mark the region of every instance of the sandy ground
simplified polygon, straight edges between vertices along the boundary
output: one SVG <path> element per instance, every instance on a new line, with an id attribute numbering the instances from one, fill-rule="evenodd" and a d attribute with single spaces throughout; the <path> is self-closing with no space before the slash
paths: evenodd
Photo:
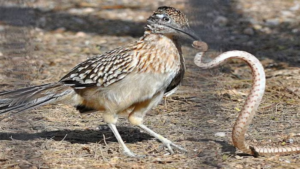
<path id="1" fill-rule="evenodd" d="M 266 94 L 247 134 L 247 139 L 255 145 L 283 146 L 290 144 L 299 144 L 300 112 L 299 102 L 300 96 L 299 88 L 300 70 L 300 28 L 300 0 L 275 0 L 271 2 L 267 0 L 231 0 L 178 0 L 174 1 L 158 0 L 147 1 L 143 0 L 132 1 L 126 0 L 93 0 L 79 1 L 61 0 L 57 1 L 35 0 L 9 0 L 0 3 L 0 90 L 6 90 L 56 81 L 77 64 L 89 57 L 136 41 L 143 33 L 143 26 L 147 18 L 158 6 L 171 5 L 186 12 L 195 31 L 211 47 L 206 57 L 207 61 L 224 51 L 233 50 L 245 50 L 257 56 L 264 65 L 267 78 Z M 145 122 L 149 127 L 187 149 L 188 153 L 177 152 L 171 155 L 152 137 L 129 124 L 126 119 L 120 119 L 118 129 L 130 149 L 138 154 L 148 155 L 144 158 L 128 158 L 123 155 L 115 138 L 103 121 L 100 113 L 80 115 L 73 107 L 66 105 L 48 105 L 32 111 L 14 115 L 1 115 L 0 130 L 0 168 L 161 168 L 251 168 L 255 169 L 266 168 L 300 168 L 299 154 L 284 156 L 254 157 L 241 154 L 231 145 L 231 129 L 251 87 L 251 72 L 246 64 L 238 60 L 230 61 L 218 68 L 210 70 L 202 70 L 193 63 L 195 51 L 188 41 L 183 49 L 187 67 L 187 72 L 180 90 L 147 114 Z M 296 135 L 290 139 L 288 135 Z M 294 140 L 289 144 L 288 139 Z"/>

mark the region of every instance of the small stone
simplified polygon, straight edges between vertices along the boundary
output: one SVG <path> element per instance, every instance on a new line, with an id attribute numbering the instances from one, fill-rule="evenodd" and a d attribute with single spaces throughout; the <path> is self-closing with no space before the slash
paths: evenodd
<path id="1" fill-rule="evenodd" d="M 294 142 L 294 140 L 290 138 L 289 140 L 288 138 L 288 142 L 291 144 L 295 143 Z"/>
<path id="2" fill-rule="evenodd" d="M 294 6 L 290 8 L 289 9 L 289 10 L 294 11 L 296 11 L 300 9 L 300 4 L 298 3 L 296 3 L 295 6 Z"/>
<path id="3" fill-rule="evenodd" d="M 253 27 L 255 30 L 259 30 L 262 29 L 262 26 L 258 24 L 254 24 Z"/>
<path id="4" fill-rule="evenodd" d="M 66 31 L 66 28 L 62 27 L 58 28 L 53 31 L 56 33 L 62 33 Z"/>
<path id="5" fill-rule="evenodd" d="M 5 27 L 0 25 L 0 32 L 5 30 Z"/>
<path id="6" fill-rule="evenodd" d="M 83 43 L 87 46 L 90 45 L 90 41 L 86 40 L 88 41 L 86 41 Z"/>
<path id="7" fill-rule="evenodd" d="M 55 38 L 61 39 L 65 37 L 60 33 L 56 33 L 58 34 L 54 34 Z"/>
<path id="8" fill-rule="evenodd" d="M 279 19 L 277 18 L 273 19 L 270 19 L 266 20 L 265 24 L 268 26 L 278 26 L 280 23 Z"/>
<path id="9" fill-rule="evenodd" d="M 82 32 L 77 32 L 75 36 L 78 37 L 85 37 L 86 35 L 86 33 Z"/>
<path id="10" fill-rule="evenodd" d="M 216 123 L 217 121 L 213 119 L 209 120 L 207 120 L 207 123 L 212 124 L 212 123 Z"/>
<path id="11" fill-rule="evenodd" d="M 299 31 L 300 30 L 296 28 L 292 30 L 292 33 L 298 33 Z"/>
<path id="12" fill-rule="evenodd" d="M 47 21 L 46 17 L 43 17 L 39 18 L 37 22 L 40 27 L 45 27 L 47 23 Z"/>
<path id="13" fill-rule="evenodd" d="M 267 34 L 273 33 L 271 32 L 273 31 L 269 28 L 268 27 L 264 27 L 261 31 Z"/>
<path id="14" fill-rule="evenodd" d="M 69 13 L 74 14 L 75 14 L 79 15 L 92 13 L 96 10 L 93 8 L 88 7 L 90 8 L 72 8 L 68 10 Z"/>
<path id="15" fill-rule="evenodd" d="M 253 28 L 249 28 L 251 27 L 244 29 L 243 32 L 244 34 L 249 35 L 254 35 L 254 31 Z"/>
<path id="16" fill-rule="evenodd" d="M 37 169 L 39 168 L 35 166 L 31 166 L 33 167 L 30 167 L 30 169 Z"/>
<path id="17" fill-rule="evenodd" d="M 218 137 L 225 137 L 226 135 L 226 133 L 224 132 L 219 132 L 215 133 L 215 136 Z"/>
<path id="18" fill-rule="evenodd" d="M 294 19 L 294 17 L 290 17 L 292 18 L 285 18 L 284 21 L 286 23 L 291 23 L 291 24 L 299 21 L 297 20 L 299 19 Z"/>
<path id="19" fill-rule="evenodd" d="M 245 43 L 247 44 L 245 45 L 249 46 L 253 46 L 255 43 L 253 41 L 249 41 Z"/>
<path id="20" fill-rule="evenodd" d="M 235 158 L 239 160 L 243 159 L 243 157 L 239 156 L 235 156 Z"/>
<path id="21" fill-rule="evenodd" d="M 249 21 L 252 25 L 259 24 L 259 21 L 257 19 L 253 18 L 249 18 Z"/>
<path id="22" fill-rule="evenodd" d="M 237 169 L 243 169 L 244 167 L 240 164 L 238 164 L 234 167 Z"/>
<path id="23" fill-rule="evenodd" d="M 214 23 L 220 25 L 220 26 L 224 26 L 228 24 L 228 19 L 226 17 L 222 16 L 218 16 L 214 21 Z"/>
<path id="24" fill-rule="evenodd" d="M 92 13 L 96 10 L 93 8 L 85 8 L 84 10 L 83 8 L 83 13 Z"/>
<path id="25" fill-rule="evenodd" d="M 286 17 L 295 17 L 295 15 L 290 11 L 281 11 L 281 14 Z"/>

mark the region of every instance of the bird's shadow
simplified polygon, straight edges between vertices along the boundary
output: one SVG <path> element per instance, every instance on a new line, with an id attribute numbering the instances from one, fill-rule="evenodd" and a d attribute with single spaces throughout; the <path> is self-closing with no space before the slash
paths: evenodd
<path id="1" fill-rule="evenodd" d="M 244 153 L 236 153 L 237 148 L 231 144 L 230 144 L 226 141 L 222 141 L 210 139 L 200 139 L 197 141 L 202 142 L 206 142 L 206 143 L 211 141 L 221 145 L 221 152 L 229 155 L 247 156 L 252 156 L 252 155 Z M 200 153 L 199 152 L 198 157 L 206 156 L 208 154 L 206 153 L 211 153 L 211 151 L 204 151 Z"/>
<path id="2" fill-rule="evenodd" d="M 14 133 L 0 132 L 0 140 L 24 140 L 22 141 L 32 140 L 40 138 L 47 139 L 51 139 L 56 141 L 60 141 L 62 140 L 67 141 L 71 143 L 78 143 L 82 144 L 102 142 L 106 141 L 109 142 L 117 142 L 116 137 L 115 139 L 114 135 L 109 128 L 102 126 L 101 125 L 99 130 L 68 130 L 48 131 L 44 131 L 37 133 Z M 141 142 L 141 141 L 153 139 L 154 138 L 146 133 L 142 133 L 139 129 L 135 128 L 120 126 L 121 127 L 117 127 L 119 132 L 123 139 L 126 143 L 132 143 Z"/>
<path id="3" fill-rule="evenodd" d="M 204 143 L 210 142 L 214 142 L 221 145 L 221 150 L 222 148 L 221 152 L 222 152 L 230 154 L 235 154 L 236 148 L 232 145 L 225 141 L 221 141 L 210 139 L 197 139 L 198 142 L 206 142 Z M 204 155 L 201 153 L 197 155 L 200 157 Z M 209 153 L 211 153 L 210 150 Z M 205 151 L 204 152 L 205 154 Z"/>

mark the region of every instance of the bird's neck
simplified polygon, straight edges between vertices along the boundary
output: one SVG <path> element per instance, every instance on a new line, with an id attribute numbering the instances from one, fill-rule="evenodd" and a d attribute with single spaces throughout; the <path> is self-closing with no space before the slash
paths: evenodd
<path id="1" fill-rule="evenodd" d="M 174 35 L 170 34 L 159 34 L 153 33 L 149 30 L 145 30 L 143 37 L 140 38 L 142 39 L 140 40 L 145 39 L 150 36 L 156 36 L 154 35 L 158 36 L 162 37 L 162 36 L 167 38 L 171 40 L 175 45 L 180 55 L 182 55 L 182 53 L 181 46 L 182 46 L 180 42 L 180 38 Z"/>
<path id="2" fill-rule="evenodd" d="M 139 62 L 139 66 L 140 71 L 151 72 L 168 73 L 173 72 L 174 74 L 173 70 L 178 71 L 180 71 L 182 58 L 180 45 L 176 39 L 172 39 L 162 34 L 158 34 L 149 32 L 145 32 L 144 36 L 140 38 L 140 40 L 136 43 L 134 47 L 136 51 L 139 51 L 136 56 L 140 58 L 138 60 L 142 61 L 144 62 Z M 145 60 L 149 60 L 149 64 L 144 64 Z"/>

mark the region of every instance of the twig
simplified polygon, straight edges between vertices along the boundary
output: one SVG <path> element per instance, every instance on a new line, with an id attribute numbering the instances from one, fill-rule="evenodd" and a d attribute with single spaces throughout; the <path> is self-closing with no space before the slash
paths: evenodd
<path id="1" fill-rule="evenodd" d="M 67 133 L 62 140 L 60 142 L 64 141 L 67 136 Z"/>
<path id="2" fill-rule="evenodd" d="M 107 145 L 106 139 L 104 133 L 103 135 L 103 140 L 105 144 L 106 147 Z"/>
<path id="3" fill-rule="evenodd" d="M 102 147 L 101 145 L 99 146 L 101 155 L 103 160 L 106 162 L 108 162 L 108 161 L 103 154 Z"/>

